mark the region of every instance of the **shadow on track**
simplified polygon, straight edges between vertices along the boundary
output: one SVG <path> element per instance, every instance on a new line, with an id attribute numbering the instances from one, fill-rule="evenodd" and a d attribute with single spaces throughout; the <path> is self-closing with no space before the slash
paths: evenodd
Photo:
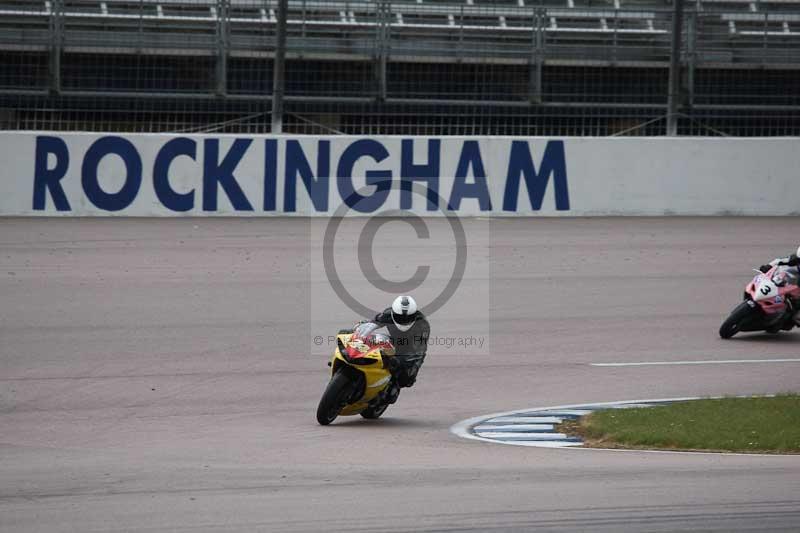
<path id="1" fill-rule="evenodd" d="M 435 421 L 397 418 L 390 417 L 373 420 L 367 420 L 360 417 L 353 417 L 343 421 L 336 420 L 330 427 L 363 428 L 368 428 L 376 430 L 380 428 L 437 428 L 446 427 L 447 425 Z"/>
<path id="2" fill-rule="evenodd" d="M 769 333 L 747 334 L 743 336 L 738 336 L 726 340 L 726 342 L 740 342 L 763 343 L 768 343 L 772 344 L 776 343 L 783 344 L 800 344 L 800 334 L 792 332 L 785 332 L 787 333 L 767 334 Z"/>

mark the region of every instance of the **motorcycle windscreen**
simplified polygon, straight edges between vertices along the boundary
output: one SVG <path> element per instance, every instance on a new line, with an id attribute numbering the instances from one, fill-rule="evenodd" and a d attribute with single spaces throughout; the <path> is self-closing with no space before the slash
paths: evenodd
<path id="1" fill-rule="evenodd" d="M 380 349 L 391 354 L 395 353 L 391 339 L 388 335 L 381 333 L 375 333 L 381 326 L 373 322 L 365 322 L 356 328 L 348 344 L 348 355 L 352 357 L 360 357 L 376 349 Z"/>
<path id="2" fill-rule="evenodd" d="M 798 268 L 796 267 L 781 266 L 776 269 L 772 276 L 772 280 L 775 285 L 779 287 L 783 287 L 787 285 L 800 285 L 800 276 L 798 273 Z"/>

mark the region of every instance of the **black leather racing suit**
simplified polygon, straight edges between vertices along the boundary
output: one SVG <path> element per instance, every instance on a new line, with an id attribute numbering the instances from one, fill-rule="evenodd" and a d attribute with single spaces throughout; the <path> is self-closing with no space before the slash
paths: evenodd
<path id="1" fill-rule="evenodd" d="M 762 265 L 759 269 L 762 273 L 766 273 L 774 266 L 783 265 L 791 267 L 797 267 L 799 275 L 800 273 L 800 256 L 793 254 L 785 258 L 777 258 L 768 264 Z M 787 314 L 786 319 L 782 325 L 782 328 L 788 330 L 794 325 L 800 326 L 800 302 L 790 300 L 787 302 L 789 305 L 791 310 L 789 314 Z"/>
<path id="2" fill-rule="evenodd" d="M 400 387 L 410 387 L 414 384 L 418 372 L 424 361 L 426 355 L 430 330 L 429 323 L 422 312 L 417 310 L 415 324 L 407 331 L 402 331 L 397 327 L 392 319 L 392 308 L 388 308 L 375 316 L 374 322 L 382 326 L 386 326 L 395 349 L 395 356 L 398 363 L 397 368 L 392 371 Z"/>

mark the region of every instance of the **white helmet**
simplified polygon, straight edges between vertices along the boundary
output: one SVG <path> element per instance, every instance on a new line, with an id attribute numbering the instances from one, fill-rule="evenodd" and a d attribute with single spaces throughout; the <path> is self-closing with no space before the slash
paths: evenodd
<path id="1" fill-rule="evenodd" d="M 414 299 L 409 296 L 399 296 L 394 301 L 392 305 L 392 319 L 395 325 L 399 330 L 404 332 L 409 330 L 415 323 L 417 316 L 417 305 Z"/>

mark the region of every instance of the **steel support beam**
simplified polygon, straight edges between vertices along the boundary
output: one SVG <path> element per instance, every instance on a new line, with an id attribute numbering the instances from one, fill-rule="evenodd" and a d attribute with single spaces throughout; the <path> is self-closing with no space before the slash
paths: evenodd
<path id="1" fill-rule="evenodd" d="M 667 135 L 672 136 L 676 136 L 678 132 L 678 113 L 681 106 L 682 91 L 681 52 L 684 5 L 684 0 L 673 0 L 673 13 L 671 43 L 668 97 Z"/>
<path id="2" fill-rule="evenodd" d="M 687 77 L 687 99 L 686 103 L 689 110 L 694 105 L 695 97 L 695 76 L 697 65 L 697 12 L 689 12 L 687 19 L 687 58 L 688 62 Z"/>
<path id="3" fill-rule="evenodd" d="M 49 37 L 50 41 L 49 54 L 49 89 L 52 94 L 59 94 L 61 90 L 61 60 L 63 44 L 64 27 L 63 4 L 63 0 L 52 0 L 52 4 L 49 23 Z"/>
<path id="4" fill-rule="evenodd" d="M 375 45 L 376 49 L 375 68 L 377 91 L 377 95 L 376 99 L 380 102 L 386 99 L 388 90 L 387 85 L 387 72 L 389 29 L 392 14 L 389 2 L 384 1 L 380 1 L 377 6 L 376 17 L 376 41 Z"/>
<path id="5" fill-rule="evenodd" d="M 532 36 L 532 59 L 533 63 L 530 67 L 529 94 L 531 103 L 539 105 L 542 101 L 542 75 L 544 59 L 544 28 L 545 12 L 541 9 L 536 9 L 533 13 L 533 18 L 532 25 L 533 29 Z"/>
<path id="6" fill-rule="evenodd" d="M 273 134 L 281 134 L 283 130 L 284 91 L 285 87 L 285 67 L 286 45 L 287 22 L 288 0 L 279 0 L 277 13 L 276 38 L 276 48 L 273 69 L 273 86 L 272 105 L 271 130 Z"/>
<path id="7" fill-rule="evenodd" d="M 223 98 L 227 93 L 227 65 L 230 31 L 229 15 L 230 7 L 230 0 L 216 0 L 216 7 L 217 14 L 216 27 L 216 48 L 215 81 L 215 94 Z"/>

